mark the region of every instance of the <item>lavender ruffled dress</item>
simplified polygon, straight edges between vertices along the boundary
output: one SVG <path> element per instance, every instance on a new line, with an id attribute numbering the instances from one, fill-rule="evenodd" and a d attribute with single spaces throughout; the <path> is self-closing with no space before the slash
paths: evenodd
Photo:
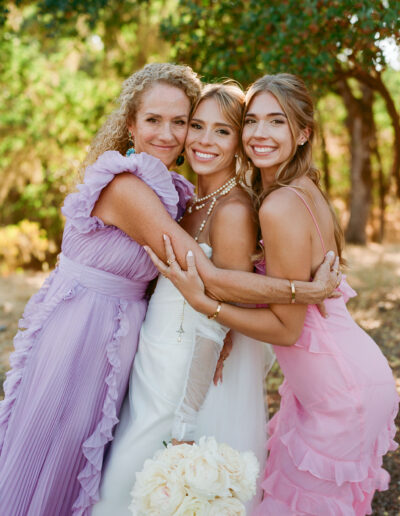
<path id="1" fill-rule="evenodd" d="M 158 195 L 172 218 L 180 217 L 193 191 L 192 185 L 175 172 L 171 172 L 157 159 L 144 153 L 126 157 L 115 151 L 107 151 L 86 171 L 84 184 L 78 186 L 79 191 L 68 196 L 62 210 L 67 220 L 64 233 L 60 263 L 48 278 L 40 290 L 27 304 L 15 342 L 15 351 L 11 357 L 11 369 L 4 384 L 5 398 L 0 405 L 0 498 L 2 516 L 50 516 L 89 515 L 91 506 L 98 500 L 98 491 L 105 445 L 113 439 L 112 433 L 126 389 L 141 326 L 147 307 L 145 292 L 150 280 L 156 276 L 156 270 L 142 247 L 116 227 L 106 225 L 99 219 L 90 215 L 102 189 L 119 173 L 129 171 L 147 183 Z"/>

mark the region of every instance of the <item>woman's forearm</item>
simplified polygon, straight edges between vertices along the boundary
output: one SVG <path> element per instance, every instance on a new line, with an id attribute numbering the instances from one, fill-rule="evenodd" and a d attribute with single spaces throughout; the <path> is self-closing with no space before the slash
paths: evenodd
<path id="1" fill-rule="evenodd" d="M 252 303 L 263 304 L 269 304 L 273 303 L 282 304 L 290 303 L 292 299 L 291 285 L 288 279 L 275 278 L 252 273 L 222 269 L 215 269 L 211 278 L 204 278 L 207 291 L 212 298 L 222 301 L 250 304 Z M 320 281 L 314 282 L 294 281 L 295 287 L 295 302 L 301 304 L 318 304 L 326 298 L 328 291 Z"/>
<path id="2" fill-rule="evenodd" d="M 249 337 L 275 345 L 290 346 L 294 344 L 300 335 L 306 309 L 307 308 L 299 305 L 291 307 L 293 311 L 293 317 L 289 323 L 285 323 L 275 314 L 273 310 L 266 308 L 248 308 L 222 303 L 219 311 L 217 317 L 218 322 Z M 209 316 L 216 312 L 217 302 L 206 296 L 200 296 L 193 304 L 193 308 L 202 313 Z M 301 323 L 297 325 L 299 317 L 301 318 Z"/>

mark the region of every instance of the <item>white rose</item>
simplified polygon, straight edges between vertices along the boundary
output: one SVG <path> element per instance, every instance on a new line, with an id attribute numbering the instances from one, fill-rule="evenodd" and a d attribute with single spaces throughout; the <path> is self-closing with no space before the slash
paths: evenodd
<path id="1" fill-rule="evenodd" d="M 211 451 L 205 448 L 193 446 L 193 453 L 191 457 L 181 463 L 180 469 L 185 479 L 188 489 L 196 496 L 207 499 L 212 499 L 217 496 L 230 496 L 229 486 L 230 488 L 228 473 L 219 465 L 218 456 L 213 449 Z"/>
<path id="2" fill-rule="evenodd" d="M 218 453 L 219 445 L 214 437 L 209 437 L 203 436 L 199 439 L 198 448 L 201 450 L 207 450 L 207 451 L 216 455 Z"/>
<path id="3" fill-rule="evenodd" d="M 191 457 L 192 453 L 193 453 L 192 446 L 187 444 L 183 444 L 174 446 L 170 443 L 167 448 L 160 454 L 156 457 L 158 462 L 164 464 L 171 469 L 175 469 L 180 466 L 181 462 Z"/>
<path id="4" fill-rule="evenodd" d="M 235 496 L 236 496 L 243 501 L 249 500 L 256 492 L 256 481 L 259 471 L 259 465 L 255 455 L 251 452 L 247 452 L 241 453 L 225 444 L 219 444 L 219 451 L 221 459 L 221 465 L 228 473 L 231 484 L 231 488 Z"/>
<path id="5" fill-rule="evenodd" d="M 209 516 L 246 516 L 245 506 L 236 498 L 228 497 L 223 498 L 218 498 L 211 502 L 210 503 L 210 507 Z"/>
<path id="6" fill-rule="evenodd" d="M 218 451 L 221 458 L 221 465 L 228 473 L 230 477 L 231 481 L 237 483 L 242 477 L 245 471 L 245 462 L 240 452 L 227 445 L 223 443 L 219 445 Z"/>
<path id="7" fill-rule="evenodd" d="M 239 483 L 240 487 L 236 494 L 242 501 L 246 501 L 251 499 L 255 495 L 256 491 L 256 484 L 260 469 L 259 463 L 253 452 L 245 452 L 241 454 L 244 461 L 245 466 L 245 470 L 243 475 Z"/>
<path id="8" fill-rule="evenodd" d="M 181 504 L 186 494 L 186 490 L 181 476 L 175 474 L 163 465 L 150 460 L 145 463 L 144 470 L 136 475 L 136 482 L 131 493 L 132 497 L 132 502 L 130 509 L 133 515 L 142 515 L 149 516 L 162 514 L 166 516 L 173 515 Z"/>
<path id="9" fill-rule="evenodd" d="M 209 516 L 210 505 L 206 500 L 197 498 L 197 497 L 188 495 L 184 500 L 181 506 L 180 506 L 174 516 Z"/>

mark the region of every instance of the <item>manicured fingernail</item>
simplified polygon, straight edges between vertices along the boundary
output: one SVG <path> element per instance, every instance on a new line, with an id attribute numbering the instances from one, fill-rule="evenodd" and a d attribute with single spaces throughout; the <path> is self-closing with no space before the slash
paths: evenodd
<path id="1" fill-rule="evenodd" d="M 163 239 L 166 240 L 167 239 L 167 235 L 165 234 L 163 234 Z"/>
<path id="2" fill-rule="evenodd" d="M 193 253 L 190 249 L 187 253 L 188 258 L 189 257 L 193 256 Z"/>
<path id="3" fill-rule="evenodd" d="M 149 250 L 149 247 L 147 246 L 143 246 L 143 248 L 148 254 Z"/>
<path id="4" fill-rule="evenodd" d="M 327 319 L 328 317 L 329 319 L 329 314 L 326 314 L 324 317 Z"/>
<path id="5" fill-rule="evenodd" d="M 329 251 L 328 252 L 326 256 L 329 257 L 333 256 L 335 253 L 331 250 Z"/>

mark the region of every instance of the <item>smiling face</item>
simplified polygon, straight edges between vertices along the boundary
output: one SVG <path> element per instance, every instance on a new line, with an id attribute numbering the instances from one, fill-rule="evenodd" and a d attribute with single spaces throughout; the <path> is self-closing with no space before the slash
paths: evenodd
<path id="1" fill-rule="evenodd" d="M 250 158 L 254 165 L 260 169 L 262 173 L 266 173 L 273 176 L 283 162 L 284 163 L 292 155 L 294 143 L 293 138 L 287 118 L 281 106 L 275 97 L 270 92 L 260 92 L 255 95 L 249 104 L 245 118 L 242 136 L 243 143 L 246 154 Z"/>
<path id="2" fill-rule="evenodd" d="M 235 171 L 235 166 L 236 162 L 235 157 L 239 142 L 239 133 L 227 119 L 223 115 L 216 100 L 211 97 L 200 102 L 190 122 L 185 147 L 187 158 L 192 169 L 199 175 L 207 175 L 219 173 L 223 176 L 231 176 Z"/>
<path id="3" fill-rule="evenodd" d="M 185 92 L 177 87 L 162 83 L 157 83 L 143 94 L 134 122 L 128 125 L 134 140 L 135 149 L 137 153 L 144 152 L 158 158 L 168 167 L 172 165 L 183 149 L 188 127 L 188 122 L 190 110 L 190 101 Z"/>

